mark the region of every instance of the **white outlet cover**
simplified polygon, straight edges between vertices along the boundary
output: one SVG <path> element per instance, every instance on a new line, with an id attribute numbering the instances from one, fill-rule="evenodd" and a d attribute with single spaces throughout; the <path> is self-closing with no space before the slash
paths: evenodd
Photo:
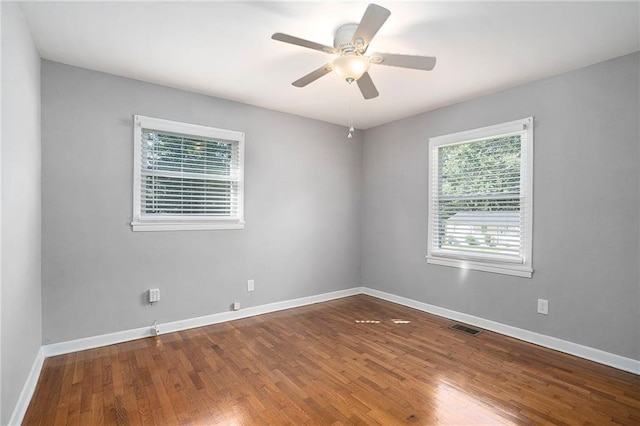
<path id="1" fill-rule="evenodd" d="M 250 292 L 255 290 L 255 284 L 253 279 L 251 279 L 247 281 L 247 290 Z"/>
<path id="2" fill-rule="evenodd" d="M 537 312 L 541 314 L 548 315 L 548 300 L 542 299 L 538 299 L 538 307 Z"/>

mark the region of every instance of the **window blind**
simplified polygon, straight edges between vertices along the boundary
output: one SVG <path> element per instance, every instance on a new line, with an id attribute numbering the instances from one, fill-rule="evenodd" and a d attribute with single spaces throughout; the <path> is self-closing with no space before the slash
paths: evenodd
<path id="1" fill-rule="evenodd" d="M 143 216 L 170 216 L 175 215 L 199 217 L 204 216 L 229 217 L 236 218 L 238 213 L 238 203 L 239 159 L 237 142 L 221 141 L 156 131 L 152 129 L 142 129 L 141 162 L 140 166 L 141 180 L 141 212 Z"/>

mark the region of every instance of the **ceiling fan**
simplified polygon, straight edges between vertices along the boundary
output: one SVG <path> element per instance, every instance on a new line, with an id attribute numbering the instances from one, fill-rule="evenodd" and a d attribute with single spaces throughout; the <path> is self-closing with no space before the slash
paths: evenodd
<path id="1" fill-rule="evenodd" d="M 282 33 L 274 33 L 271 38 L 275 40 L 316 50 L 326 53 L 338 55 L 333 60 L 292 83 L 296 87 L 304 87 L 332 71 L 349 83 L 356 82 L 364 98 L 369 99 L 376 98 L 379 94 L 368 72 L 370 64 L 382 65 L 430 71 L 435 67 L 436 57 L 384 53 L 374 53 L 369 56 L 365 55 L 371 41 L 390 15 L 390 10 L 374 4 L 369 4 L 359 24 L 345 24 L 338 28 L 335 33 L 333 47 L 310 41 Z"/>

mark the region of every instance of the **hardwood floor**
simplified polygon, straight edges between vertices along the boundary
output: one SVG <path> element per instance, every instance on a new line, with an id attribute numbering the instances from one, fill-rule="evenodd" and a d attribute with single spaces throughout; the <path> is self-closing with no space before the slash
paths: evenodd
<path id="1" fill-rule="evenodd" d="M 449 329 L 451 321 L 363 295 L 314 305 L 56 357 L 47 359 L 23 424 L 32 425 L 155 424 L 159 425 L 310 424 L 319 425 L 342 424 L 595 424 L 640 425 L 640 376 L 634 375 L 486 331 L 474 337 Z"/>

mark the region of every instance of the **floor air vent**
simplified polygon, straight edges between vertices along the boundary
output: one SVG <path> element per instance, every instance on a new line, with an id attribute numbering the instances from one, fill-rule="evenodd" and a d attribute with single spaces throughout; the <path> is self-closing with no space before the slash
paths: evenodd
<path id="1" fill-rule="evenodd" d="M 455 324 L 448 327 L 455 330 L 460 331 L 473 336 L 476 336 L 481 333 L 481 330 L 474 329 L 463 325 L 457 324 Z"/>

